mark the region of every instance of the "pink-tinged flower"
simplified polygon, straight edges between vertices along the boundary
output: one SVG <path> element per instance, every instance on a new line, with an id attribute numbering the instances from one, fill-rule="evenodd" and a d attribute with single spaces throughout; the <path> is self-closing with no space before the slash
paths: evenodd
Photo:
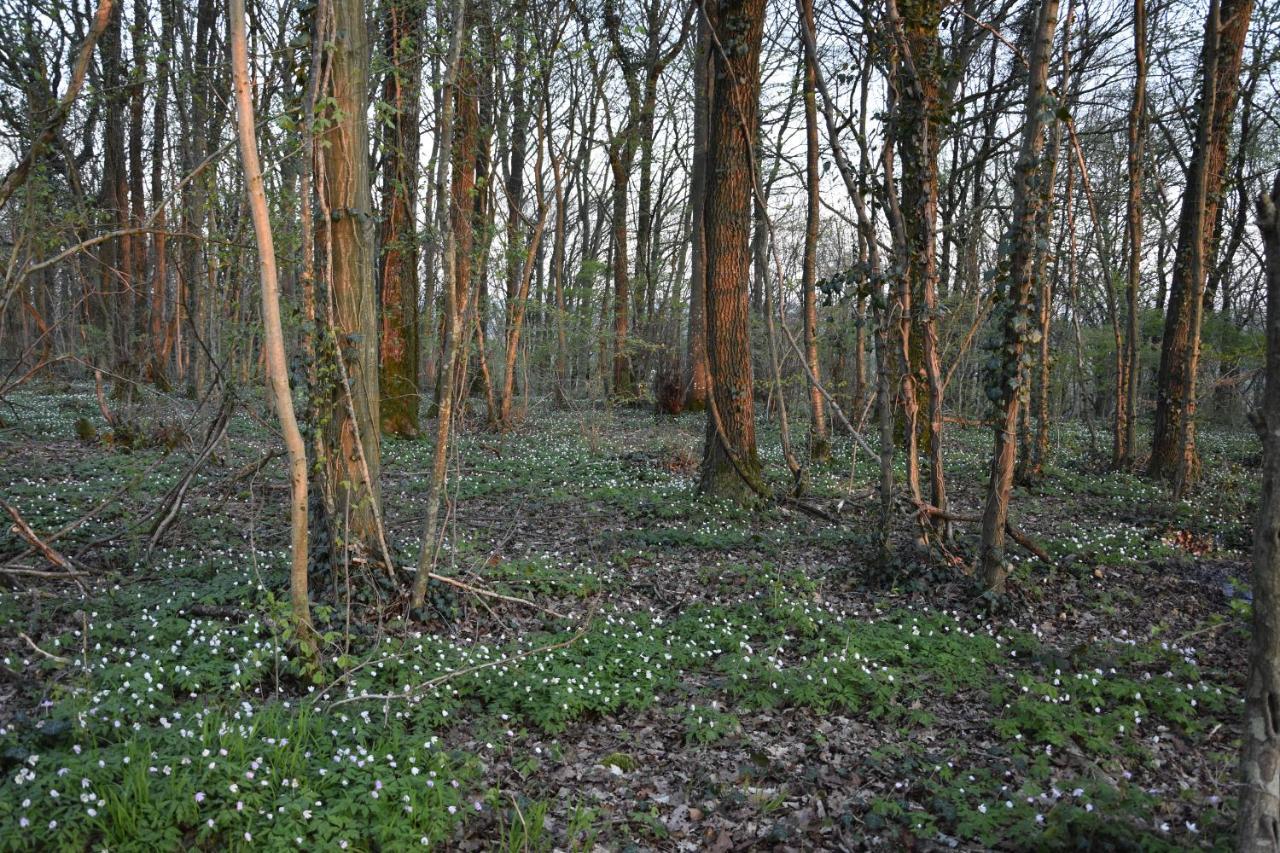
<path id="1" fill-rule="evenodd" d="M 205 792 L 201 791 L 194 794 L 194 799 L 196 803 L 203 803 L 206 798 Z"/>

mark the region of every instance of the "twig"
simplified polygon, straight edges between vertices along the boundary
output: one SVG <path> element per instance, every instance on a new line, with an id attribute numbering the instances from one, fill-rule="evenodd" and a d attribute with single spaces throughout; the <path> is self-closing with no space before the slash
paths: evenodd
<path id="1" fill-rule="evenodd" d="M 429 579 L 453 586 L 479 596 L 487 597 L 520 604 L 546 613 L 554 617 L 563 619 L 567 617 L 551 608 L 540 605 L 526 599 L 507 595 L 471 585 L 457 579 L 428 571 L 427 575 Z"/>
<path id="2" fill-rule="evenodd" d="M 19 632 L 18 636 L 27 643 L 30 648 L 43 657 L 54 661 L 64 665 L 68 665 L 72 663 L 71 659 L 52 654 L 42 649 L 25 633 Z"/>

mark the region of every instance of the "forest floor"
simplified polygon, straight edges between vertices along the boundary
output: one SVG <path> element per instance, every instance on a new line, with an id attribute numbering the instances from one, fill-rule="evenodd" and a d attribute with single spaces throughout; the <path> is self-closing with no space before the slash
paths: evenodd
<path id="1" fill-rule="evenodd" d="M 1248 614 L 1247 555 L 1260 452 L 1255 435 L 1202 430 L 1205 484 L 1191 502 L 1176 502 L 1142 477 L 1106 472 L 1082 425 L 1057 424 L 1047 481 L 1014 497 L 1013 517 L 1054 556 L 1052 566 L 1017 551 L 1010 594 L 995 613 L 956 565 L 916 550 L 910 517 L 898 518 L 894 559 L 876 559 L 874 499 L 846 500 L 874 485 L 875 461 L 861 454 L 850 478 L 850 442 L 837 439 L 833 463 L 810 470 L 807 500 L 829 519 L 780 504 L 748 511 L 694 495 L 703 419 L 597 409 L 537 416 L 507 436 L 469 429 L 459 441 L 442 572 L 537 606 L 434 587 L 428 621 L 408 623 L 373 555 L 355 555 L 313 581 L 316 620 L 326 645 L 321 674 L 292 656 L 287 616 L 287 493 L 281 457 L 258 466 L 272 442 L 266 409 L 251 401 L 193 484 L 178 521 L 148 554 L 149 515 L 190 463 L 204 430 L 184 436 L 191 403 L 165 396 L 124 412 L 139 426 L 136 437 L 107 435 L 90 387 L 15 394 L 0 413 L 0 496 L 84 574 L 62 578 L 7 527 L 0 538 L 0 849 L 401 849 L 422 844 L 453 849 L 1227 849 L 1230 845 Z M 430 441 L 384 440 L 382 485 L 389 537 L 400 564 L 414 565 L 432 450 Z M 955 512 L 979 512 L 990 434 L 956 427 L 947 434 L 947 473 Z M 786 478 L 776 431 L 764 429 L 761 454 L 779 488 Z M 953 554 L 972 556 L 977 526 L 961 525 Z"/>

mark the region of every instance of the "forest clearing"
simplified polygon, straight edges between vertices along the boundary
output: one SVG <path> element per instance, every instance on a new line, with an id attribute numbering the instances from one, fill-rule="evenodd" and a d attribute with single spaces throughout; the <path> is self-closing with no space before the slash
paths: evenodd
<path id="1" fill-rule="evenodd" d="M 359 850 L 637 851 L 642 850 L 1280 851 L 1280 1 L 1247 0 L 0 0 L 0 683 L 0 851 Z"/>

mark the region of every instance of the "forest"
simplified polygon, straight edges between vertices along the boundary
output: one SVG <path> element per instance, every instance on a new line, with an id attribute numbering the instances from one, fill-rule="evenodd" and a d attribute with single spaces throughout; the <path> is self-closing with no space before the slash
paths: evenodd
<path id="1" fill-rule="evenodd" d="M 1280 851 L 1280 1 L 1238 0 L 0 0 L 0 851 L 315 850 L 915 850 Z"/>

